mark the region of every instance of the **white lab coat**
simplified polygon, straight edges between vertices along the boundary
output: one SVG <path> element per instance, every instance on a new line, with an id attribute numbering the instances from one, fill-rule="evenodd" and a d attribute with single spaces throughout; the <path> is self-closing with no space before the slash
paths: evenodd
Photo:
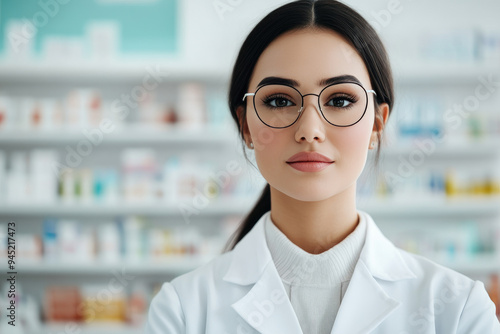
<path id="1" fill-rule="evenodd" d="M 381 232 L 368 214 L 359 210 L 367 219 L 366 240 L 337 314 L 331 334 L 418 334 L 425 333 L 500 334 L 500 325 L 495 315 L 495 307 L 481 282 L 472 280 L 461 274 L 441 266 L 423 257 L 412 254 L 395 247 Z M 145 330 L 146 334 L 248 334 L 252 333 L 273 334 L 317 334 L 313 333 L 303 333 L 275 266 L 265 240 L 264 221 L 268 211 L 232 251 L 220 255 L 207 264 L 165 283 L 151 302 Z"/>

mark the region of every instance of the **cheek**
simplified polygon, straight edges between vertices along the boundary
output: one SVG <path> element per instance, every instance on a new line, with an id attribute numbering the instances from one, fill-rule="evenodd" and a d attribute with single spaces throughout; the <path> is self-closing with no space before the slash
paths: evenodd
<path id="1" fill-rule="evenodd" d="M 269 127 L 262 123 L 255 113 L 248 115 L 247 120 L 254 147 L 255 161 L 260 172 L 265 179 L 277 187 L 281 184 L 288 182 L 286 174 L 283 173 L 283 168 L 287 168 L 285 162 L 288 157 L 284 156 L 284 152 L 287 152 L 286 148 L 293 144 L 289 133 L 282 129 L 274 129 Z"/>
<path id="2" fill-rule="evenodd" d="M 275 147 L 280 136 L 277 135 L 280 130 L 271 128 L 262 123 L 253 110 L 247 114 L 247 122 L 252 140 L 254 145 L 256 156 L 263 153 L 267 154 L 266 152 L 271 150 Z"/>
<path id="3" fill-rule="evenodd" d="M 353 160 L 365 160 L 367 155 L 368 149 L 373 128 L 373 118 L 374 116 L 373 111 L 369 112 L 367 110 L 367 113 L 360 122 L 350 127 L 336 129 L 333 139 L 333 143 L 338 150 L 339 155 L 342 160 L 353 162 Z"/>

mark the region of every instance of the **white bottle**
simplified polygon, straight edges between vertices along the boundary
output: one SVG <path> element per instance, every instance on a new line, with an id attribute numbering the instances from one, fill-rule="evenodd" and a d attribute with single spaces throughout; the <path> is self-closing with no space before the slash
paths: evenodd
<path id="1" fill-rule="evenodd" d="M 62 261 L 66 261 L 68 262 L 73 261 L 77 258 L 80 251 L 81 232 L 81 228 L 80 223 L 73 220 L 60 220 L 57 226 L 57 233 L 59 253 L 59 259 Z"/>
<path id="2" fill-rule="evenodd" d="M 198 83 L 183 83 L 179 89 L 178 107 L 179 113 L 179 121 L 182 126 L 186 128 L 192 128 L 199 129 L 206 124 L 206 116 L 205 91 L 203 86 Z"/>
<path id="3" fill-rule="evenodd" d="M 6 181 L 6 155 L 4 151 L 0 151 L 0 203 L 4 203 L 5 202 L 6 194 L 6 186 L 7 188 Z"/>
<path id="4" fill-rule="evenodd" d="M 178 156 L 170 156 L 164 165 L 163 172 L 163 196 L 164 202 L 174 206 L 177 203 L 179 191 L 179 185 L 178 185 L 180 169 L 180 162 Z"/>
<path id="5" fill-rule="evenodd" d="M 107 262 L 115 263 L 119 261 L 121 256 L 120 251 L 120 235 L 119 229 L 116 222 L 105 222 L 99 226 L 97 234 L 98 238 L 98 257 L 100 261 Z"/>
<path id="6" fill-rule="evenodd" d="M 127 261 L 135 262 L 140 261 L 143 257 L 143 230 L 142 223 L 137 217 L 133 216 L 129 216 L 123 222 L 124 226 L 125 238 L 125 249 L 126 257 Z"/>
<path id="7" fill-rule="evenodd" d="M 40 203 L 55 203 L 57 200 L 57 176 L 52 169 L 52 166 L 58 162 L 59 160 L 58 152 L 56 150 L 42 149 L 35 149 L 30 152 L 30 180 L 32 195 L 32 201 Z"/>
<path id="8" fill-rule="evenodd" d="M 14 151 L 11 156 L 11 166 L 7 178 L 7 200 L 10 202 L 20 203 L 29 201 L 29 187 L 27 175 L 27 156 L 26 152 L 22 151 Z"/>

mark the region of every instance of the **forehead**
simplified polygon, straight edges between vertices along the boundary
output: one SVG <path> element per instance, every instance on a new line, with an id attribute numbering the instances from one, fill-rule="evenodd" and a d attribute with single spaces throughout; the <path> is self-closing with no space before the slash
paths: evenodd
<path id="1" fill-rule="evenodd" d="M 370 82 L 368 72 L 362 59 L 354 48 L 339 34 L 331 30 L 307 28 L 295 31 L 288 32 L 275 39 L 264 51 L 259 58 L 254 69 L 249 85 L 250 90 L 255 89 L 262 79 L 269 76 L 276 76 L 296 80 L 299 84 L 298 88 L 311 89 L 320 87 L 319 82 L 324 79 L 342 75 L 354 75 L 364 87 L 370 87 Z"/>

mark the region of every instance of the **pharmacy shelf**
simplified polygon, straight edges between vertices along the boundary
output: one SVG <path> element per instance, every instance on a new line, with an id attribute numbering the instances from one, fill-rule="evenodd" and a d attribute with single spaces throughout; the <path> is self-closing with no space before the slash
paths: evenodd
<path id="1" fill-rule="evenodd" d="M 45 82 L 58 83 L 92 81 L 119 83 L 129 82 L 142 83 L 143 79 L 156 69 L 162 81 L 167 82 L 176 82 L 193 80 L 212 83 L 217 82 L 223 84 L 229 83 L 231 73 L 229 65 L 223 68 L 208 68 L 184 63 L 179 59 L 172 59 L 167 61 L 163 59 L 156 59 L 136 61 L 132 60 L 122 60 L 106 63 L 93 62 L 63 63 L 49 63 L 41 61 L 9 61 L 0 59 L 0 84 L 9 84 L 25 82 L 36 83 Z M 478 77 L 488 78 L 492 73 L 500 73 L 500 66 L 494 64 L 452 63 L 419 63 L 413 62 L 409 64 L 392 64 L 396 84 L 448 84 L 452 82 L 456 84 L 478 84 Z"/>
<path id="2" fill-rule="evenodd" d="M 32 84 L 49 82 L 53 84 L 62 84 L 70 82 L 86 82 L 113 83 L 120 84 L 129 83 L 142 84 L 145 78 L 155 78 L 158 83 L 171 82 L 195 81 L 225 84 L 229 82 L 230 76 L 229 67 L 222 69 L 202 67 L 191 64 L 187 64 L 178 59 L 166 60 L 162 59 L 140 60 L 121 60 L 104 63 L 85 61 L 76 63 L 72 62 L 66 62 L 55 63 L 39 61 L 10 61 L 2 59 L 0 63 L 0 84 L 28 83 Z"/>
<path id="3" fill-rule="evenodd" d="M 220 145 L 229 144 L 234 144 L 236 136 L 236 129 L 229 125 L 227 126 L 214 127 L 206 126 L 199 127 L 167 126 L 157 126 L 156 128 L 151 126 L 125 126 L 121 128 L 115 128 L 111 133 L 104 133 L 100 132 L 100 136 L 93 134 L 85 134 L 95 127 L 91 126 L 87 128 L 71 128 L 44 130 L 17 129 L 13 130 L 0 130 L 0 145 L 4 147 L 26 145 L 32 146 L 49 145 L 62 145 L 92 140 L 92 143 L 97 142 L 96 146 L 112 144 L 143 144 L 154 145 L 173 144 L 177 145 L 182 144 L 215 144 Z"/>
<path id="4" fill-rule="evenodd" d="M 358 198 L 358 208 L 374 216 L 391 217 L 402 217 L 415 216 L 417 217 L 430 216 L 442 217 L 440 216 L 453 217 L 466 215 L 471 216 L 485 216 L 494 215 L 500 213 L 500 198 L 491 196 L 487 197 L 477 196 L 479 197 L 433 198 L 426 199 L 402 200 L 394 198 L 380 199 L 372 200 L 374 199 Z"/>
<path id="5" fill-rule="evenodd" d="M 96 262 L 81 262 L 77 263 L 66 261 L 26 261 L 18 260 L 16 271 L 19 275 L 88 275 L 111 274 L 109 273 L 120 272 L 133 275 L 144 275 L 161 274 L 177 276 L 193 270 L 209 262 L 220 254 L 214 254 L 213 256 L 195 257 L 183 256 L 171 257 L 169 260 L 147 261 Z M 467 273 L 473 272 L 477 273 L 500 272 L 500 257 L 493 255 L 479 255 L 474 257 L 453 260 L 447 259 L 433 258 L 430 256 L 425 256 L 437 263 L 460 272 Z M 7 272 L 6 265 L 0 266 L 2 271 Z"/>
<path id="6" fill-rule="evenodd" d="M 20 275 L 91 275 L 108 274 L 116 272 L 134 275 L 152 275 L 156 274 L 171 275 L 177 276 L 193 270 L 209 262 L 220 254 L 213 255 L 199 256 L 171 256 L 169 260 L 146 261 L 92 262 L 81 262 L 77 263 L 68 261 L 49 261 L 17 260 L 16 272 Z M 467 273 L 473 272 L 477 273 L 500 272 L 500 257 L 493 255 L 478 255 L 470 258 L 448 259 L 434 258 L 431 256 L 425 256 L 437 263 L 460 272 Z M 4 272 L 9 271 L 3 263 L 0 268 Z"/>
<path id="7" fill-rule="evenodd" d="M 60 275 L 88 275 L 109 274 L 114 272 L 139 275 L 163 274 L 176 276 L 193 270 L 209 262 L 214 256 L 205 255 L 207 256 L 171 256 L 167 259 L 154 261 L 136 260 L 130 260 L 117 262 L 93 261 L 88 262 L 82 261 L 70 261 L 58 260 L 50 261 L 42 260 L 38 261 L 32 260 L 18 259 L 15 270 L 18 275 L 51 275 L 55 274 Z M 0 267 L 3 272 L 9 271 L 6 264 L 7 260 L 4 258 Z M 221 252 L 223 246 L 221 244 Z"/>
<path id="8" fill-rule="evenodd" d="M 64 323 L 52 323 L 43 325 L 38 331 L 28 333 L 33 334 L 62 333 L 66 333 L 93 334 L 137 334 L 144 333 L 144 329 L 142 326 L 138 327 L 134 327 L 130 325 L 122 323 L 98 323 L 94 324 L 76 323 L 72 322 L 68 324 Z M 69 327 L 71 330 L 67 331 Z"/>
<path id="9" fill-rule="evenodd" d="M 222 145 L 229 144 L 233 145 L 238 136 L 237 129 L 232 125 L 220 126 L 185 127 L 178 125 L 168 125 L 155 127 L 140 125 L 130 125 L 117 128 L 110 133 L 102 134 L 102 138 L 97 145 L 126 145 L 145 144 L 149 145 L 180 144 L 213 144 Z M 434 143 L 432 147 L 427 143 L 425 148 L 416 144 L 400 145 L 388 145 L 381 150 L 381 157 L 389 157 L 406 156 L 418 151 L 423 153 L 425 157 L 450 157 L 455 156 L 459 157 L 470 156 L 492 156 L 500 154 L 498 147 L 499 138 L 484 138 L 459 144 L 451 145 Z M 48 130 L 37 129 L 33 130 L 27 129 L 0 130 L 0 143 L 3 147 L 27 145 L 31 146 L 52 145 L 57 146 L 75 143 L 80 141 L 89 140 L 82 128 L 63 128 Z M 87 127 L 84 131 L 88 131 L 93 127 Z M 93 134 L 91 139 L 96 140 Z"/>
<path id="10" fill-rule="evenodd" d="M 472 140 L 461 143 L 451 144 L 440 144 L 429 139 L 423 141 L 419 144 L 414 143 L 406 145 L 388 145 L 381 148 L 381 157 L 393 158 L 403 156 L 408 156 L 415 154 L 415 159 L 420 159 L 422 155 L 426 158 L 438 158 L 461 157 L 459 158 L 475 156 L 476 157 L 482 156 L 487 157 L 491 157 L 499 155 L 498 143 L 500 142 L 500 138 L 494 137 L 496 138 L 481 138 L 476 140 Z"/>
<path id="11" fill-rule="evenodd" d="M 194 201 L 176 204 L 161 203 L 151 204 L 140 204 L 136 202 L 121 202 L 109 204 L 102 203 L 98 204 L 80 204 L 76 203 L 72 204 L 57 203 L 45 204 L 0 204 L 0 216 L 12 216 L 16 217 L 27 216 L 116 216 L 132 215 L 153 216 L 181 216 L 184 212 L 188 212 L 190 217 L 200 215 L 204 216 L 209 215 L 227 215 L 234 214 L 241 215 L 246 214 L 257 199 L 252 197 L 246 200 L 226 200 L 222 199 L 214 201 L 210 204 L 204 207 L 198 207 Z"/>
<path id="12" fill-rule="evenodd" d="M 439 259 L 435 259 L 434 261 L 442 265 L 455 270 L 461 272 L 465 274 L 476 273 L 500 273 L 500 257 L 493 255 L 480 255 L 475 257 L 471 257 L 467 259 L 457 259 L 453 260 Z"/>
<path id="13" fill-rule="evenodd" d="M 198 215 L 244 215 L 250 210 L 257 198 L 253 198 L 236 200 L 230 199 L 223 199 L 217 200 L 205 207 L 199 209 L 192 203 L 188 202 L 184 205 L 168 204 L 159 203 L 155 204 L 121 203 L 107 204 L 66 204 L 62 203 L 48 204 L 0 204 L 0 216 L 11 216 L 15 217 L 36 216 L 114 216 L 132 215 L 153 216 L 181 216 L 183 209 L 190 208 L 199 211 Z M 359 198 L 358 208 L 372 215 L 387 217 L 391 216 L 395 217 L 412 215 L 417 216 L 433 216 L 492 215 L 500 213 L 500 198 L 496 197 L 439 198 L 426 200 L 416 199 L 412 201 L 393 199 L 368 200 L 364 198 Z"/>
<path id="14" fill-rule="evenodd" d="M 405 64 L 393 62 L 392 66 L 395 83 L 399 85 L 430 84 L 443 84 L 450 85 L 451 82 L 454 85 L 460 84 L 473 85 L 477 85 L 481 83 L 479 80 L 480 77 L 487 81 L 490 76 L 495 73 L 500 73 L 500 66 L 496 64 L 470 63 L 447 63 L 441 62 L 437 63 L 427 62 L 418 62 L 412 61 L 411 63 Z"/>

